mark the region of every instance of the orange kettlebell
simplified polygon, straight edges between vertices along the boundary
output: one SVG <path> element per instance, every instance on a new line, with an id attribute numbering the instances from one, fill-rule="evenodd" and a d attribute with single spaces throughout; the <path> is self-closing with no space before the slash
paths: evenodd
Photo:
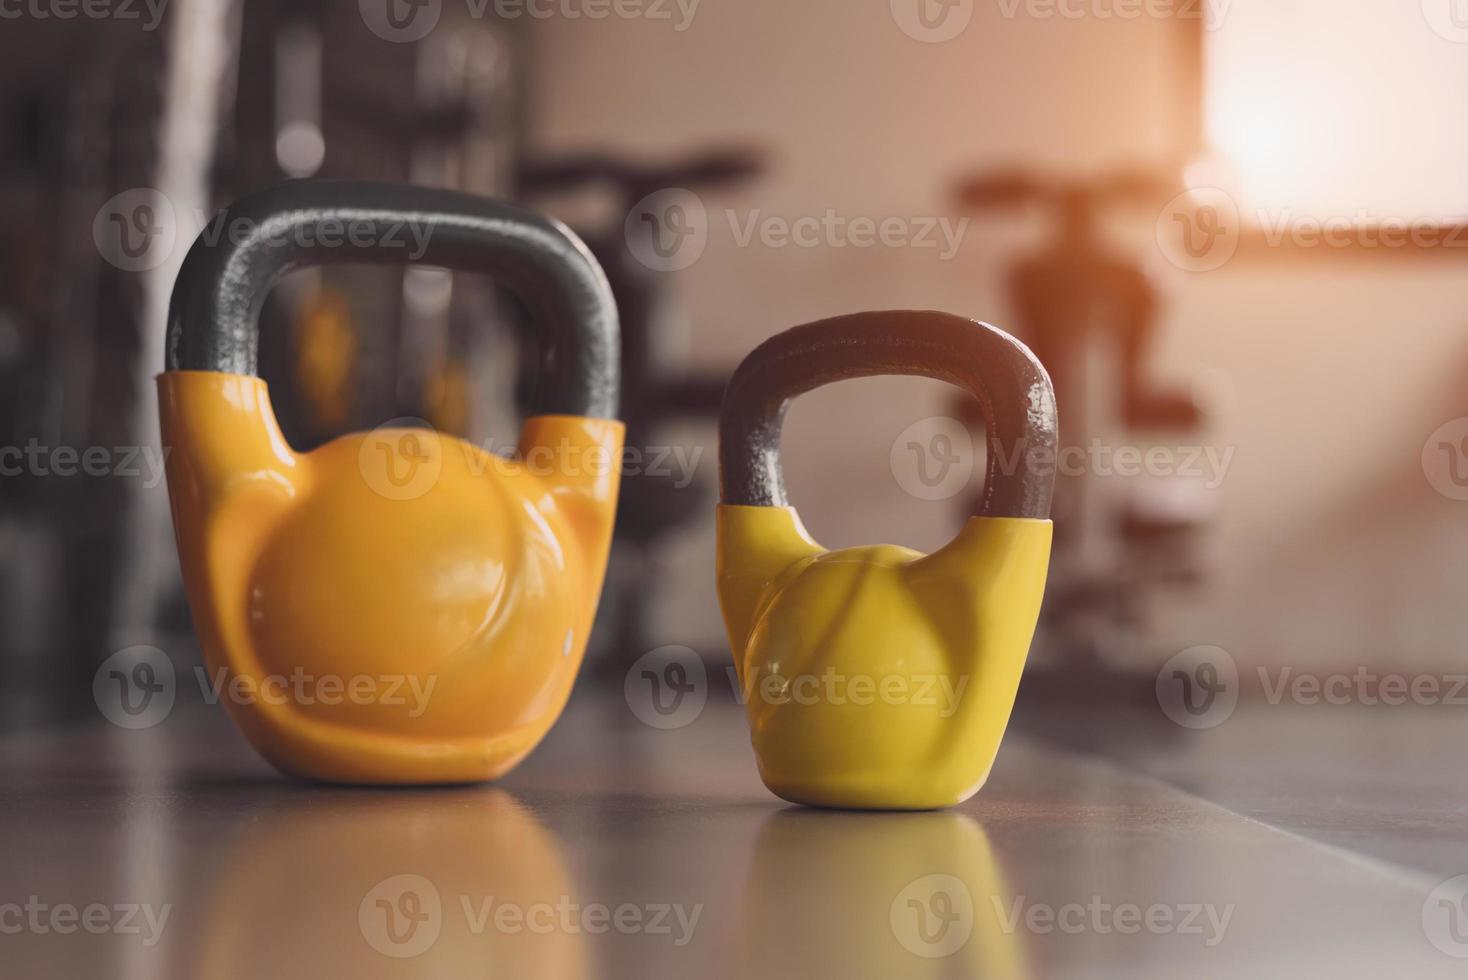
<path id="1" fill-rule="evenodd" d="M 578 670 L 602 585 L 614 520 L 624 429 L 617 419 L 619 344 L 617 316 L 606 278 L 583 244 L 559 223 L 508 205 L 439 189 L 303 180 L 245 198 L 219 215 L 192 248 L 179 275 L 169 314 L 165 373 L 157 379 L 169 490 L 184 581 L 212 686 L 256 749 L 284 772 L 333 782 L 413 784 L 476 781 L 502 776 L 531 751 L 562 712 Z M 307 454 L 295 453 L 282 436 L 256 368 L 257 316 L 269 289 L 285 273 L 305 266 L 348 262 L 425 264 L 487 274 L 519 294 L 539 328 L 544 353 L 540 399 L 510 460 L 428 429 L 386 428 L 339 438 Z"/>

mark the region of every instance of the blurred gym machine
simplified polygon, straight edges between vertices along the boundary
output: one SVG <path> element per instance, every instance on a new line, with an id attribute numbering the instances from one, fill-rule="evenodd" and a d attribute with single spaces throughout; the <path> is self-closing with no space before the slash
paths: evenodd
<path id="1" fill-rule="evenodd" d="M 605 220 L 575 228 L 606 271 L 620 313 L 622 333 L 622 417 L 627 424 L 626 446 L 643 452 L 668 442 L 670 429 L 681 423 L 716 420 L 728 375 L 690 373 L 678 365 L 679 333 L 687 331 L 672 302 L 670 273 L 651 269 L 636 257 L 625 233 L 625 219 L 644 198 L 676 188 L 696 192 L 728 189 L 760 176 L 764 169 L 760 153 L 747 147 L 707 150 L 664 165 L 641 165 L 614 156 L 592 155 L 522 160 L 517 183 L 522 198 L 598 192 L 605 197 Z M 660 644 L 649 624 L 659 573 L 657 550 L 667 538 L 712 512 L 712 487 L 700 481 L 680 487 L 680 473 L 640 472 L 623 475 L 613 547 L 592 647 L 590 669 L 597 675 L 619 681 L 631 662 Z M 523 362 L 521 378 L 533 379 L 535 364 Z"/>
<path id="2" fill-rule="evenodd" d="M 1041 619 L 1042 637 L 1025 689 L 1064 696 L 1152 698 L 1156 666 L 1147 658 L 1152 604 L 1159 598 L 1198 586 L 1204 578 L 1199 546 L 1212 513 L 1212 495 L 1194 481 L 1167 474 L 1120 480 L 1100 471 L 1087 447 L 1158 447 L 1200 441 L 1207 419 L 1192 393 L 1157 383 L 1149 372 L 1148 359 L 1156 340 L 1160 304 L 1159 285 L 1138 256 L 1111 242 L 1100 228 L 1106 214 L 1147 207 L 1150 216 L 1179 188 L 1145 173 L 1121 173 L 1090 180 L 1060 180 L 1024 171 L 979 174 L 959 180 L 954 191 L 960 209 L 977 214 L 1039 209 L 1050 218 L 1050 234 L 1041 246 L 1008 267 L 1005 280 L 1017 331 L 1049 369 L 1062 413 L 1061 447 L 1073 447 L 1057 481 L 1052 569 Z M 968 398 L 961 403 L 970 427 L 982 429 Z"/>
<path id="3" fill-rule="evenodd" d="M 222 129 L 215 179 L 219 201 L 284 178 L 309 176 L 410 181 L 501 197 L 604 191 L 616 216 L 606 227 L 578 228 L 608 273 L 622 315 L 624 400 L 629 446 L 648 447 L 666 425 L 716 417 L 725 377 L 689 377 L 674 368 L 677 326 L 669 311 L 668 274 L 647 269 L 635 259 L 622 233 L 622 220 L 635 201 L 664 188 L 712 189 L 754 176 L 759 164 L 746 152 L 712 152 L 666 166 L 641 167 L 608 156 L 528 160 L 521 151 L 525 45 L 516 25 L 445 8 L 438 27 L 415 45 L 385 44 L 364 30 L 354 6 L 317 2 L 248 4 L 241 22 L 239 96 L 230 125 Z M 262 312 L 260 364 L 285 435 L 297 449 L 309 449 L 352 429 L 415 420 L 486 446 L 507 445 L 536 382 L 536 344 L 525 342 L 523 318 L 514 297 L 485 281 L 431 269 L 390 270 L 347 266 L 308 270 L 284 280 Z M 624 481 L 614 553 L 591 655 L 613 672 L 624 669 L 606 650 L 643 651 L 653 642 L 647 627 L 657 546 L 663 536 L 697 518 L 709 503 L 707 489 L 679 486 L 676 475 L 639 474 Z M 175 591 L 172 620 L 180 623 L 184 612 Z"/>
<path id="4" fill-rule="evenodd" d="M 507 197 L 520 136 L 525 48 L 518 23 L 471 15 L 469 8 L 444 7 L 436 28 L 414 44 L 386 43 L 366 29 L 356 5 L 319 1 L 248 4 L 243 25 L 241 75 L 262 82 L 242 92 L 219 176 L 222 200 L 287 178 L 320 177 L 394 181 L 452 188 L 489 196 Z M 493 327 L 507 322 L 498 290 L 485 280 L 435 270 L 336 266 L 299 273 L 282 283 L 265 310 L 260 362 L 286 436 L 305 451 L 348 431 L 404 418 L 419 419 L 453 435 L 482 439 L 486 430 L 506 425 L 511 399 L 492 400 L 513 364 L 507 332 Z"/>
<path id="5" fill-rule="evenodd" d="M 505 197 L 519 124 L 517 113 L 522 49 L 517 29 L 492 17 L 473 17 L 468 9 L 444 9 L 435 29 L 415 44 L 389 44 L 369 31 L 354 3 L 283 1 L 244 4 L 237 26 L 238 83 L 217 132 L 209 185 L 214 206 L 286 179 L 312 177 L 416 182 Z M 472 437 L 472 420 L 487 421 L 472 405 L 471 372 L 512 358 L 493 356 L 505 333 L 487 325 L 498 305 L 495 287 L 487 282 L 428 269 L 391 269 L 348 265 L 308 269 L 286 278 L 271 295 L 261 313 L 260 372 L 269 389 L 283 433 L 297 450 L 307 451 L 346 432 L 403 419 L 420 420 L 456 435 Z M 168 577 L 152 602 L 163 634 L 187 638 L 187 613 L 176 577 Z"/>
<path id="6" fill-rule="evenodd" d="M 91 672 L 106 654 L 129 482 L 146 477 L 129 475 L 130 414 L 139 396 L 131 366 L 140 342 L 140 298 L 137 278 L 105 260 L 92 232 L 99 206 L 117 193 L 147 183 L 155 161 L 151 135 L 157 120 L 166 37 L 110 20 L 33 21 L 0 31 L 0 88 L 4 93 L 0 130 L 0 203 L 8 220 L 0 224 L 0 447 L 0 554 L 0 728 L 47 724 L 91 712 Z M 78 467 L 77 456 L 91 446 L 107 450 L 107 474 Z"/>

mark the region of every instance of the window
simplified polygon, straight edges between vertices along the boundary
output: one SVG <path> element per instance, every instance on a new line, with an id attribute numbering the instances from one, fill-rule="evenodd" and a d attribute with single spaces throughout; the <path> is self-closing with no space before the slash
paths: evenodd
<path id="1" fill-rule="evenodd" d="M 1203 39 L 1205 134 L 1216 164 L 1194 180 L 1222 185 L 1237 201 L 1247 225 L 1298 217 L 1368 226 L 1388 221 L 1468 221 L 1468 0 L 1206 0 L 1217 8 Z"/>

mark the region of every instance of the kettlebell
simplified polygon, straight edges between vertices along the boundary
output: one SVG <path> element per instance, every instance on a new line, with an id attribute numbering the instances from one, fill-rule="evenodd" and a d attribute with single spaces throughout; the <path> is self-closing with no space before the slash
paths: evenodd
<path id="1" fill-rule="evenodd" d="M 717 524 L 717 586 L 761 777 L 771 792 L 794 803 L 853 809 L 932 809 L 959 804 L 979 790 L 988 776 L 1006 728 L 1040 609 L 1049 564 L 1057 418 L 1053 389 L 1043 366 L 1022 343 L 992 326 L 941 312 L 863 312 L 795 327 L 759 345 L 734 372 L 724 395 L 719 426 L 720 490 Z M 987 426 L 989 447 L 981 505 L 952 542 L 930 555 L 890 544 L 827 551 L 813 540 L 786 499 L 780 449 L 781 426 L 791 398 L 826 384 L 852 378 L 891 374 L 924 376 L 949 382 L 975 395 Z"/>
<path id="2" fill-rule="evenodd" d="M 604 274 L 579 240 L 557 222 L 506 204 L 438 189 L 350 182 L 300 180 L 245 198 L 219 214 L 191 248 L 179 273 L 168 314 L 166 369 L 157 379 L 170 499 L 184 583 L 211 685 L 251 743 L 282 772 L 306 778 L 349 783 L 423 784 L 479 781 L 499 777 L 523 759 L 549 730 L 566 703 L 583 654 L 603 581 L 615 512 L 624 430 L 615 418 L 619 383 L 618 318 Z M 343 436 L 302 455 L 282 435 L 256 367 L 259 311 L 271 286 L 289 270 L 331 263 L 397 264 L 405 261 L 486 274 L 520 295 L 538 327 L 543 362 L 538 405 L 522 427 L 517 454 L 507 459 L 426 428 L 386 428 Z"/>

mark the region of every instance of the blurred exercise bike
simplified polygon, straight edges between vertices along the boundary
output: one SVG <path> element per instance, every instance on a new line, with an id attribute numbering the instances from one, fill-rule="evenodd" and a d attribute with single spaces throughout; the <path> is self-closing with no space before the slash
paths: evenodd
<path id="1" fill-rule="evenodd" d="M 1210 494 L 1200 485 L 1172 473 L 1125 480 L 1103 471 L 1095 447 L 1145 450 L 1198 438 L 1207 425 L 1205 415 L 1193 393 L 1157 383 L 1146 362 L 1156 343 L 1160 302 L 1158 283 L 1139 258 L 1106 239 L 1099 226 L 1107 209 L 1158 207 L 1177 189 L 1168 182 L 1144 173 L 1122 173 L 1090 180 L 1064 180 L 1013 171 L 973 175 L 957 182 L 954 198 L 964 211 L 983 214 L 1040 207 L 1051 219 L 1051 235 L 1038 249 L 1011 264 L 1005 279 L 1017 331 L 1050 370 L 1062 416 L 1062 448 L 1056 492 L 1056 537 L 1051 579 L 1041 622 L 1046 642 L 1036 673 L 1057 688 L 1095 693 L 1098 682 L 1114 681 L 1124 695 L 1149 696 L 1154 673 L 1137 657 L 1150 635 L 1151 601 L 1161 590 L 1193 587 L 1203 579 L 1199 549 L 1212 510 Z M 982 426 L 966 399 L 961 410 L 971 428 Z"/>
<path id="2" fill-rule="evenodd" d="M 666 437 L 666 428 L 679 422 L 716 420 L 727 378 L 724 373 L 696 374 L 667 366 L 677 318 L 670 315 L 670 274 L 650 268 L 636 257 L 624 232 L 624 219 L 645 197 L 673 189 L 718 190 L 753 179 L 764 170 L 758 154 L 748 149 L 712 150 L 660 166 L 639 166 L 621 158 L 593 155 L 525 160 L 519 168 L 518 185 L 522 198 L 600 190 L 612 199 L 611 218 L 596 227 L 576 229 L 607 273 L 621 316 L 623 397 L 622 416 L 627 426 L 626 446 L 644 453 Z M 650 471 L 623 474 L 613 549 L 594 642 L 592 670 L 619 677 L 633 660 L 656 645 L 649 626 L 652 599 L 656 592 L 656 550 L 665 539 L 705 515 L 711 506 L 711 488 L 702 484 L 681 485 L 684 474 Z M 521 378 L 533 378 L 535 364 L 524 363 Z M 533 345 L 521 344 L 521 351 L 534 351 Z"/>

